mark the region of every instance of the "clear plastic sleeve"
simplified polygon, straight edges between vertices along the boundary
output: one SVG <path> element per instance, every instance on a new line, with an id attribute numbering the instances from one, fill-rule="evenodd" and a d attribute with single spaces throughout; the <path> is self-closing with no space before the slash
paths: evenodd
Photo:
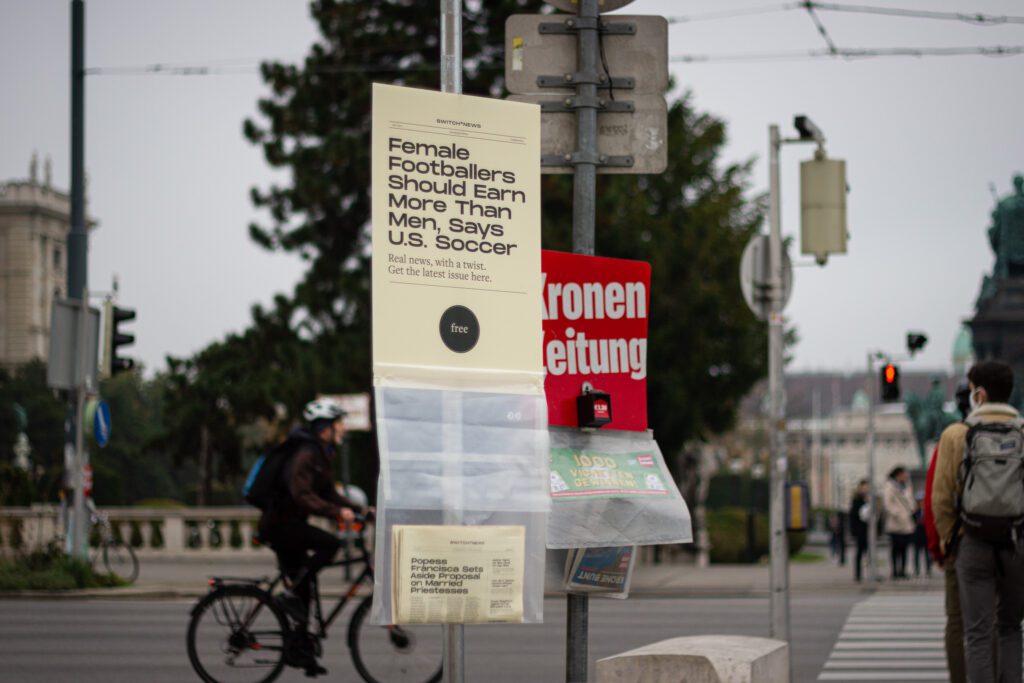
<path id="1" fill-rule="evenodd" d="M 583 432 L 574 429 L 550 428 L 551 456 L 550 486 L 552 505 L 547 528 L 547 548 L 581 548 L 678 543 L 688 543 L 693 541 L 690 513 L 667 468 L 659 448 L 650 432 Z"/>
<path id="2" fill-rule="evenodd" d="M 408 388 L 378 385 L 376 392 L 377 426 L 380 451 L 373 621 L 382 625 L 391 619 L 391 538 L 394 525 L 517 525 L 525 527 L 523 586 L 524 623 L 542 622 L 543 604 L 546 519 L 551 500 L 548 495 L 548 437 L 544 394 L 467 391 L 450 388 Z"/>

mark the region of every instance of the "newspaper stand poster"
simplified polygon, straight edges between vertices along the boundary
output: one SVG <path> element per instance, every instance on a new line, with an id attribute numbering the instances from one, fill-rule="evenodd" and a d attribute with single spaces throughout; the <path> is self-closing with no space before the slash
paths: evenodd
<path id="1" fill-rule="evenodd" d="M 605 429 L 643 432 L 648 428 L 646 380 L 649 297 L 651 268 L 646 262 L 582 255 L 544 250 L 542 254 L 542 277 L 545 383 L 550 426 L 578 427 L 576 400 L 586 381 L 595 389 L 611 396 L 612 420 Z"/>

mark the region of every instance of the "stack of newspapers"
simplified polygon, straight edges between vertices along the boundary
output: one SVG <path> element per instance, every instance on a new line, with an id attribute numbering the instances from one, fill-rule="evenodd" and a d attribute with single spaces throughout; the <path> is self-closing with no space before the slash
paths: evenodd
<path id="1" fill-rule="evenodd" d="M 599 593 L 610 597 L 623 598 L 627 597 L 636 553 L 636 546 L 606 547 L 570 549 L 567 557 L 565 575 L 565 587 L 568 592 L 579 593 Z"/>
<path id="2" fill-rule="evenodd" d="M 523 588 L 525 529 L 521 526 L 395 525 L 392 531 L 392 624 L 437 624 L 518 623 L 523 621 Z"/>

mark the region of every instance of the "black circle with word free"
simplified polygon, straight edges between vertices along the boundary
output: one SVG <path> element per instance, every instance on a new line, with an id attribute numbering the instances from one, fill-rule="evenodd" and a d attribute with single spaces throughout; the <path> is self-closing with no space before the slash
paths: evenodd
<path id="1" fill-rule="evenodd" d="M 460 353 L 468 352 L 475 346 L 479 339 L 480 331 L 479 323 L 474 313 L 465 306 L 456 305 L 447 309 L 441 317 L 439 326 L 440 336 L 446 347 L 455 352 Z"/>

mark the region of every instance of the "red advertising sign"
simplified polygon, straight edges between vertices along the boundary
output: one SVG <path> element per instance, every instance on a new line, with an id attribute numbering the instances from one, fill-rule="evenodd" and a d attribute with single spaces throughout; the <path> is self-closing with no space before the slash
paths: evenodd
<path id="1" fill-rule="evenodd" d="M 545 388 L 550 426 L 578 427 L 576 399 L 582 392 L 583 382 L 589 382 L 595 391 L 607 392 L 611 398 L 613 420 L 605 427 L 613 430 L 642 431 L 647 429 L 646 366 L 650 279 L 650 265 L 645 262 L 580 255 L 546 250 L 542 252 L 544 355 L 546 370 Z"/>

